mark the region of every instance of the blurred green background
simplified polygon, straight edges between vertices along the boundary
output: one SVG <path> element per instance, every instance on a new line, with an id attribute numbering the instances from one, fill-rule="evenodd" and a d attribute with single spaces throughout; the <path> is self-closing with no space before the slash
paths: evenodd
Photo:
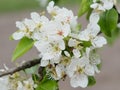
<path id="1" fill-rule="evenodd" d="M 39 3 L 35 0 L 0 0 L 0 12 L 2 13 L 3 12 L 7 12 L 16 11 L 28 9 L 37 8 L 39 7 Z"/>
<path id="2" fill-rule="evenodd" d="M 36 0 L 0 0 L 0 13 L 6 12 L 17 11 L 31 9 L 36 9 L 40 8 L 40 5 L 38 1 Z M 80 3 L 80 0 L 74 0 L 74 3 L 73 0 L 60 0 L 59 5 L 65 5 L 63 4 L 67 5 L 71 5 Z"/>

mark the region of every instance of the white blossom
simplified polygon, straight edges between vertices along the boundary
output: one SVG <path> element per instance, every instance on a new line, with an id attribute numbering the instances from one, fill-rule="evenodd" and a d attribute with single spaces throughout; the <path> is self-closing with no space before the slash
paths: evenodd
<path id="1" fill-rule="evenodd" d="M 48 21 L 49 23 L 49 19 L 48 18 L 44 16 L 40 16 L 39 13 L 35 12 L 32 12 L 31 15 L 31 19 L 36 23 L 36 27 L 41 27 L 42 25 L 47 23 Z"/>
<path id="2" fill-rule="evenodd" d="M 74 16 L 73 12 L 72 11 L 65 8 L 60 8 L 62 9 L 59 9 L 57 14 L 54 18 L 56 19 L 54 20 L 60 21 L 64 23 L 69 23 L 71 25 L 72 29 L 76 27 L 77 23 L 77 16 Z M 58 17 L 59 17 L 59 18 L 58 19 Z"/>
<path id="3" fill-rule="evenodd" d="M 23 22 L 21 22 L 17 21 L 16 24 L 16 26 L 19 30 L 17 32 L 13 33 L 12 37 L 14 38 L 12 39 L 18 40 L 24 37 L 25 36 L 25 32 L 27 29 Z"/>
<path id="4" fill-rule="evenodd" d="M 104 47 L 102 46 L 107 44 L 107 42 L 105 38 L 101 36 L 98 36 L 91 41 L 93 46 L 97 48 Z"/>
<path id="5" fill-rule="evenodd" d="M 36 89 L 36 84 L 35 86 L 34 82 L 32 78 L 27 79 L 29 80 L 25 80 L 21 82 L 22 81 L 18 81 L 17 85 L 18 83 L 18 86 L 16 90 L 34 90 L 35 87 Z"/>
<path id="6" fill-rule="evenodd" d="M 105 7 L 104 9 L 103 5 L 99 4 L 95 2 L 91 5 L 90 6 L 91 8 L 101 11 L 105 11 Z"/>
<path id="7" fill-rule="evenodd" d="M 27 29 L 29 29 L 29 31 L 33 32 L 36 27 L 35 22 L 33 20 L 29 19 L 25 19 L 24 22 L 25 26 L 26 24 Z"/>
<path id="8" fill-rule="evenodd" d="M 9 90 L 8 83 L 9 85 L 9 76 L 5 76 L 5 77 L 0 78 L 0 86 L 1 90 Z"/>
<path id="9" fill-rule="evenodd" d="M 90 18 L 90 22 L 87 27 L 87 29 L 81 32 L 80 31 L 79 38 L 81 40 L 86 41 L 90 41 L 94 47 L 99 48 L 106 44 L 107 44 L 107 42 L 105 38 L 101 36 L 97 36 L 97 35 L 100 31 L 100 26 L 97 24 L 100 18 L 98 13 L 95 13 L 91 14 Z"/>
<path id="10" fill-rule="evenodd" d="M 115 0 L 101 0 L 102 3 L 103 1 L 103 7 L 107 10 L 109 10 L 113 7 L 114 3 Z"/>
<path id="11" fill-rule="evenodd" d="M 71 38 L 70 38 L 68 42 L 68 46 L 71 47 L 77 47 L 77 46 L 80 42 L 75 39 Z"/>
<path id="12" fill-rule="evenodd" d="M 97 73 L 101 72 L 99 71 L 97 65 L 101 63 L 101 61 L 99 55 L 92 51 L 94 48 L 86 48 L 86 58 L 89 59 L 89 64 L 88 65 L 92 66 L 90 67 L 94 69 L 93 72 L 94 70 L 93 74 L 96 72 Z"/>
<path id="13" fill-rule="evenodd" d="M 72 87 L 77 88 L 75 87 L 79 87 L 79 86 L 83 88 L 87 87 L 88 83 L 88 77 L 84 74 L 75 74 L 71 79 L 70 83 Z"/>
<path id="14" fill-rule="evenodd" d="M 18 84 L 17 90 L 25 90 L 24 86 L 23 86 L 22 82 L 18 81 L 17 85 Z"/>
<path id="15" fill-rule="evenodd" d="M 81 58 L 74 58 L 72 59 L 70 64 L 67 68 L 67 74 L 71 79 L 70 83 L 71 81 L 71 86 L 74 87 L 78 87 L 79 86 L 83 88 L 87 87 L 88 83 L 88 78 L 86 74 L 90 75 L 88 74 L 90 73 L 85 73 L 88 71 L 85 71 L 84 67 L 86 67 L 84 66 L 88 64 L 88 60 L 83 57 Z"/>
<path id="16" fill-rule="evenodd" d="M 24 87 L 25 90 L 35 90 L 33 89 L 37 86 L 34 84 L 34 82 L 32 78 L 28 78 L 30 79 L 23 81 Z"/>
<path id="17" fill-rule="evenodd" d="M 64 54 L 68 57 L 70 57 L 70 53 L 68 51 L 64 51 Z"/>
<path id="18" fill-rule="evenodd" d="M 100 19 L 100 12 L 103 12 L 112 8 L 116 1 L 112 0 L 100 0 L 99 4 L 97 1 L 99 0 L 93 0 L 93 4 L 89 7 L 93 8 L 93 12 L 91 12 L 91 14 L 89 18 L 89 22 L 86 28 L 82 31 L 79 30 L 79 33 L 76 28 L 78 24 L 77 20 L 77 16 L 73 14 L 72 10 L 68 10 L 67 8 L 61 8 L 57 6 L 55 6 L 53 1 L 50 2 L 47 7 L 47 11 L 51 16 L 50 20 L 44 15 L 40 15 L 40 14 L 36 12 L 32 12 L 31 15 L 31 19 L 24 19 L 24 20 L 20 22 L 20 21 L 16 22 L 16 26 L 19 30 L 12 35 L 14 40 L 19 40 L 23 38 L 23 37 L 27 37 L 34 40 L 34 45 L 38 51 L 39 53 L 39 58 L 41 58 L 40 65 L 41 67 L 45 67 L 46 73 L 47 74 L 52 78 L 56 80 L 64 79 L 67 75 L 70 79 L 70 83 L 72 87 L 77 88 L 75 87 L 80 87 L 84 88 L 88 86 L 88 77 L 91 76 L 95 77 L 95 74 L 100 72 L 98 65 L 102 63 L 101 62 L 100 58 L 96 51 L 97 48 L 99 48 L 103 47 L 103 45 L 107 44 L 107 40 L 101 35 L 98 34 L 102 31 L 100 31 L 100 27 L 98 23 Z M 11 90 L 34 90 L 35 86 L 36 86 L 32 78 L 28 79 L 22 79 L 20 77 L 20 82 L 19 80 L 15 81 L 11 80 L 11 85 L 8 81 L 4 80 L 11 86 L 7 86 L 9 87 L 13 89 Z M 2 86 L 4 87 L 2 88 L 8 88 L 6 87 Z M 2 85 L 1 82 L 0 85 Z M 3 71 L 5 70 L 0 70 Z"/>
<path id="19" fill-rule="evenodd" d="M 55 38 L 61 39 L 67 37 L 70 33 L 71 32 L 70 25 L 69 24 L 65 24 L 63 25 L 62 23 L 54 21 L 51 21 L 45 25 L 41 27 L 41 32 L 45 33 L 46 34 L 48 38 L 57 39 Z M 48 29 L 49 29 L 49 30 L 48 31 Z"/>
<path id="20" fill-rule="evenodd" d="M 39 14 L 35 12 L 32 12 L 31 15 L 32 20 L 36 23 L 39 24 L 41 19 Z"/>
<path id="21" fill-rule="evenodd" d="M 54 59 L 52 58 L 60 57 L 62 52 L 62 50 L 66 49 L 65 48 L 65 44 L 63 40 L 55 40 L 57 41 L 54 40 L 50 42 L 43 42 L 43 43 L 40 41 L 36 42 L 35 44 L 36 48 L 37 46 L 38 52 L 39 50 L 42 56 L 42 59 L 45 60 Z"/>
<path id="22" fill-rule="evenodd" d="M 58 6 L 54 6 L 54 2 L 52 1 L 48 4 L 47 9 L 48 13 L 49 13 L 54 16 L 54 14 L 55 16 L 60 8 Z"/>
<path id="23" fill-rule="evenodd" d="M 65 8 L 59 8 L 58 6 L 54 6 L 54 2 L 52 1 L 51 1 L 48 6 L 47 9 L 48 13 L 49 13 L 53 16 L 55 20 L 60 22 L 63 23 L 69 23 L 71 28 L 73 31 L 76 30 L 77 22 L 77 16 L 74 16 L 73 12 L 72 11 Z"/>
<path id="24" fill-rule="evenodd" d="M 90 15 L 90 21 L 89 19 L 90 22 L 87 27 L 87 29 L 83 30 L 85 31 L 80 32 L 79 37 L 80 40 L 89 41 L 93 38 L 95 38 L 100 31 L 100 28 L 98 24 L 97 24 L 100 18 L 98 14 L 96 13 L 94 13 Z"/>
<path id="25" fill-rule="evenodd" d="M 35 87 L 36 89 L 36 84 L 34 82 L 32 78 L 27 79 L 27 77 L 24 77 L 24 78 L 18 75 L 20 74 L 16 73 L 12 75 L 8 75 L 0 78 L 0 84 L 1 90 L 34 90 Z"/>
<path id="26" fill-rule="evenodd" d="M 112 9 L 113 5 L 116 4 L 116 0 L 100 0 L 101 3 L 97 3 L 95 0 L 94 2 L 91 6 L 91 8 L 96 9 L 102 11 L 104 11 Z"/>
<path id="27" fill-rule="evenodd" d="M 17 32 L 13 33 L 13 35 L 12 36 L 14 40 L 19 40 L 23 38 L 25 36 L 29 37 L 30 38 L 31 37 L 31 33 L 34 31 L 35 27 L 36 27 L 34 22 L 32 20 L 26 19 L 25 20 L 21 22 L 17 21 L 16 23 L 16 27 L 20 28 L 19 29 Z"/>
<path id="28" fill-rule="evenodd" d="M 73 55 L 77 58 L 79 58 L 81 55 L 80 51 L 77 49 L 73 49 Z"/>
<path id="29" fill-rule="evenodd" d="M 23 38 L 25 34 L 24 32 L 18 32 L 20 31 L 13 33 L 12 37 L 13 37 L 14 40 L 19 40 Z"/>
<path id="30" fill-rule="evenodd" d="M 61 64 L 60 64 L 56 66 L 55 71 L 56 69 L 56 73 L 57 75 L 56 80 L 58 80 L 62 78 L 63 78 L 63 77 L 65 74 L 65 67 Z"/>
<path id="31" fill-rule="evenodd" d="M 89 18 L 90 23 L 98 23 L 98 22 L 100 18 L 99 14 L 97 13 L 92 13 L 90 16 L 90 20 Z"/>

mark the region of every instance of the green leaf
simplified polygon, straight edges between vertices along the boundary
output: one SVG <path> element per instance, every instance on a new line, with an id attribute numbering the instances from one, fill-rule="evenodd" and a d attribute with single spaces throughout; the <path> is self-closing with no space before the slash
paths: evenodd
<path id="1" fill-rule="evenodd" d="M 59 0 L 51 0 L 55 2 L 55 4 L 58 4 Z"/>
<path id="2" fill-rule="evenodd" d="M 93 9 L 90 8 L 87 13 L 86 18 L 88 21 L 89 19 L 89 18 L 93 10 Z"/>
<path id="3" fill-rule="evenodd" d="M 32 74 L 32 78 L 36 84 L 39 83 L 40 79 L 40 77 L 36 74 Z"/>
<path id="4" fill-rule="evenodd" d="M 18 58 L 24 54 L 29 50 L 31 49 L 34 43 L 33 40 L 26 37 L 25 37 L 21 39 L 16 48 L 14 51 L 12 58 L 12 61 L 14 61 Z"/>
<path id="5" fill-rule="evenodd" d="M 92 86 L 96 84 L 96 81 L 94 77 L 93 76 L 89 76 L 88 78 L 89 82 L 88 81 L 88 86 Z"/>
<path id="6" fill-rule="evenodd" d="M 84 42 L 80 44 L 85 47 L 90 47 L 92 45 L 90 41 L 82 41 Z"/>
<path id="7" fill-rule="evenodd" d="M 49 79 L 48 78 L 46 75 L 43 80 L 41 82 L 36 89 L 37 90 L 58 90 L 58 85 L 57 81 Z"/>
<path id="8" fill-rule="evenodd" d="M 25 72 L 28 74 L 33 74 L 37 72 L 39 67 L 37 64 L 36 66 L 30 67 L 32 68 L 25 69 Z"/>
<path id="9" fill-rule="evenodd" d="M 9 40 L 14 40 L 12 34 L 9 38 Z"/>
<path id="10" fill-rule="evenodd" d="M 120 34 L 120 28 L 115 28 L 117 29 L 113 30 L 112 35 L 111 37 L 107 37 L 106 35 L 106 38 L 109 45 L 115 44 L 113 43 L 119 38 Z"/>
<path id="11" fill-rule="evenodd" d="M 116 10 L 115 9 L 111 9 L 111 10 L 105 12 L 101 14 L 101 15 L 100 19 L 99 24 L 101 28 L 101 30 L 106 36 L 111 37 L 112 35 L 112 31 L 116 29 L 117 25 L 118 18 L 118 14 Z"/>
<path id="12" fill-rule="evenodd" d="M 78 14 L 79 17 L 86 13 L 88 11 L 89 11 L 91 3 L 92 3 L 92 0 L 82 0 L 80 4 L 80 8 Z"/>
<path id="13" fill-rule="evenodd" d="M 101 63 L 97 65 L 98 70 L 101 70 L 102 66 L 102 63 Z"/>

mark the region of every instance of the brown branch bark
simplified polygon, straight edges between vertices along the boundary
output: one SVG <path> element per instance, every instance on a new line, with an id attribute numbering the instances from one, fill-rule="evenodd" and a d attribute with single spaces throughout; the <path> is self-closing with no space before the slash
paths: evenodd
<path id="1" fill-rule="evenodd" d="M 9 70 L 4 73 L 0 74 L 0 78 L 1 77 L 8 75 L 11 75 L 15 73 L 16 72 L 20 72 L 18 71 L 24 70 L 28 68 L 32 67 L 39 64 L 41 60 L 41 57 L 40 59 L 36 59 L 28 61 L 24 63 L 16 68 Z"/>

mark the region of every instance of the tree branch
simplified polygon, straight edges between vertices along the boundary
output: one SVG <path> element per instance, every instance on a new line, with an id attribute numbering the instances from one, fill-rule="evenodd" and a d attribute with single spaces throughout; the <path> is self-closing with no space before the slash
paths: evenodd
<path id="1" fill-rule="evenodd" d="M 8 75 L 11 75 L 15 73 L 16 72 L 20 72 L 18 71 L 24 70 L 28 68 L 32 67 L 40 63 L 41 59 L 40 57 L 40 59 L 36 59 L 28 61 L 24 63 L 16 68 L 9 70 L 4 73 L 0 74 L 0 78 L 1 77 Z"/>

